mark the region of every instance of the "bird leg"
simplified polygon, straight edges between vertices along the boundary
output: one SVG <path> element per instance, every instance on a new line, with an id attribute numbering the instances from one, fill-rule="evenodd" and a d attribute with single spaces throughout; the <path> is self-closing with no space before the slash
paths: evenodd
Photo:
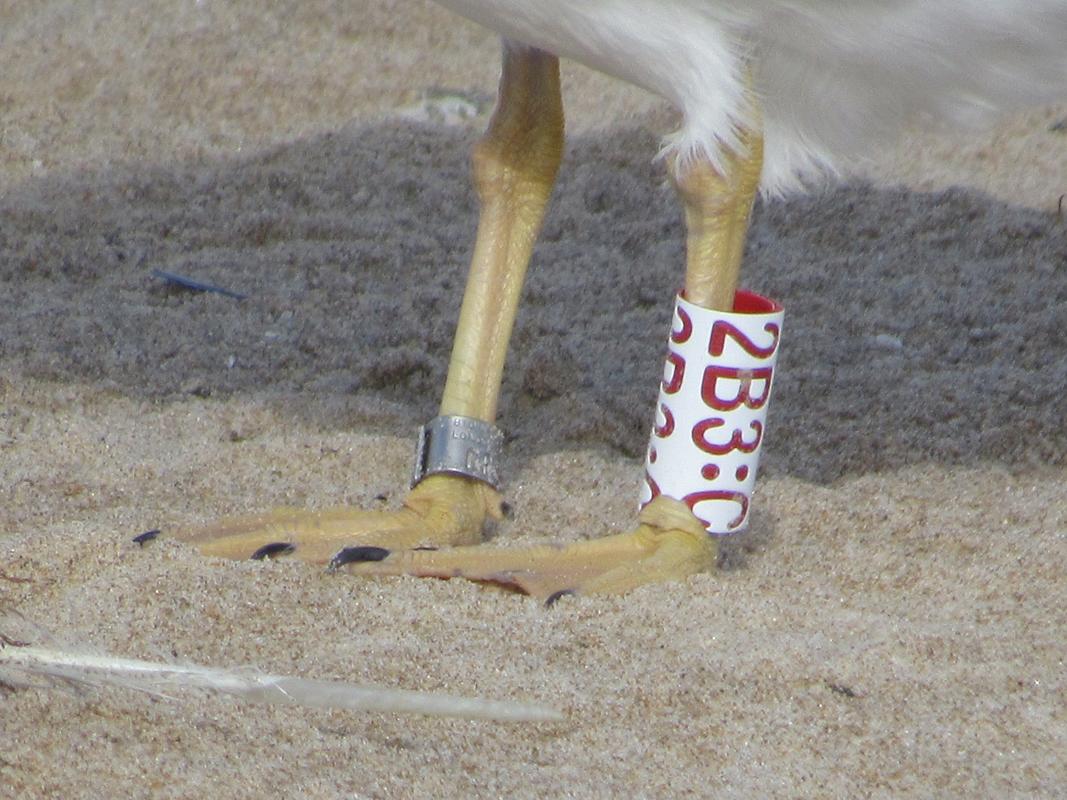
<path id="1" fill-rule="evenodd" d="M 473 179 L 482 205 L 478 232 L 440 410 L 441 415 L 456 415 L 492 423 L 495 419 L 504 361 L 522 284 L 562 155 L 564 124 L 557 57 L 531 48 L 505 43 L 504 62 L 497 105 L 486 133 L 473 150 Z M 409 548 L 421 545 L 460 545 L 480 541 L 486 517 L 500 517 L 501 497 L 489 484 L 460 475 L 443 473 L 428 475 L 410 492 L 399 511 L 385 512 L 343 508 L 317 512 L 285 508 L 258 515 L 224 519 L 208 527 L 179 533 L 177 537 L 195 543 L 204 554 L 235 558 L 287 555 L 311 561 L 325 562 L 341 548 L 361 547 L 365 558 L 383 552 L 382 548 Z"/>
<path id="2" fill-rule="evenodd" d="M 731 312 L 733 308 L 749 221 L 762 170 L 763 150 L 762 133 L 744 128 L 738 133 L 742 153 L 725 152 L 723 158 L 723 171 L 719 171 L 705 158 L 695 156 L 683 163 L 676 157 L 670 165 L 670 175 L 683 205 L 687 230 L 687 266 L 684 295 L 689 301 L 707 309 Z"/>
<path id="3" fill-rule="evenodd" d="M 550 602 L 562 594 L 620 593 L 646 583 L 680 579 L 711 568 L 716 560 L 716 541 L 709 533 L 713 526 L 695 514 L 689 498 L 680 492 L 677 498 L 652 490 L 633 531 L 569 545 L 501 549 L 489 545 L 375 554 L 375 562 L 365 563 L 358 553 L 334 562 L 357 574 L 460 577 L 510 586 Z M 704 157 L 670 163 L 671 176 L 684 207 L 687 230 L 687 265 L 684 298 L 696 307 L 727 313 L 735 309 L 735 293 L 746 233 L 762 165 L 762 138 L 757 130 L 742 130 L 738 150 L 725 152 L 719 169 Z M 739 381 L 738 395 L 749 399 L 750 384 L 759 380 L 747 372 Z M 769 394 L 771 380 L 767 378 L 761 401 Z M 741 515 L 729 515 L 742 520 L 748 506 L 746 497 Z M 752 480 L 755 476 L 754 459 L 750 457 Z"/>

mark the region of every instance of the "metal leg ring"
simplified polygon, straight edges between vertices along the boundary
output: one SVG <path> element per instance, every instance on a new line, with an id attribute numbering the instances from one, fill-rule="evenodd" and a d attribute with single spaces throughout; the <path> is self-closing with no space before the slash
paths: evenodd
<path id="1" fill-rule="evenodd" d="M 475 418 L 460 416 L 439 416 L 420 428 L 411 485 L 415 485 L 428 475 L 440 473 L 458 474 L 480 480 L 497 489 L 500 482 L 498 465 L 504 437 L 502 432 L 492 424 Z"/>

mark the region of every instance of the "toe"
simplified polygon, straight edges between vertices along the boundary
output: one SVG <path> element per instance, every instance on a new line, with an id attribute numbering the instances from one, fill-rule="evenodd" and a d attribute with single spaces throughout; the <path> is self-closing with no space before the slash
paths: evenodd
<path id="1" fill-rule="evenodd" d="M 504 548 L 489 546 L 443 548 L 429 551 L 404 550 L 389 552 L 358 553 L 356 559 L 339 553 L 335 561 L 336 567 L 360 575 L 460 578 L 506 586 L 544 601 L 549 606 L 568 595 L 618 594 L 647 583 L 684 579 L 690 575 L 710 569 L 715 561 L 715 542 L 699 527 L 693 530 L 661 529 L 645 524 L 633 532 L 562 546 L 547 545 L 524 548 Z"/>
<path id="2" fill-rule="evenodd" d="M 409 494 L 402 508 L 395 510 L 367 510 L 356 508 L 339 508 L 316 511 L 280 507 L 267 513 L 225 518 L 205 526 L 175 532 L 174 537 L 193 544 L 205 555 L 237 559 L 287 556 L 314 563 L 327 563 L 341 548 L 371 546 L 406 549 L 429 543 L 464 544 L 479 541 L 483 523 L 487 516 L 495 516 L 500 496 L 484 485 L 470 479 L 434 474 Z M 370 560 L 366 553 L 358 560 Z"/>

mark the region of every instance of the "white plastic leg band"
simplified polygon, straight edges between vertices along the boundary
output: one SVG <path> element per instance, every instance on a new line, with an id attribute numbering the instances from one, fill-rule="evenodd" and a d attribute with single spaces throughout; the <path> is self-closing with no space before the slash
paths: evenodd
<path id="1" fill-rule="evenodd" d="M 686 503 L 710 534 L 721 535 L 738 532 L 747 526 L 750 501 L 756 477 L 784 312 L 778 303 L 751 292 L 738 291 L 733 312 L 709 311 L 678 296 L 653 431 L 646 461 L 646 477 L 641 499 L 642 508 L 660 493 Z"/>

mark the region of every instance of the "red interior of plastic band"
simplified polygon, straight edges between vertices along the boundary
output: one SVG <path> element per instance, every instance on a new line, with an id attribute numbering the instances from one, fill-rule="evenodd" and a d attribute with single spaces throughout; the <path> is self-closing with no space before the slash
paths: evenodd
<path id="1" fill-rule="evenodd" d="M 735 295 L 733 310 L 736 313 L 761 314 L 776 313 L 782 310 L 782 306 L 768 298 L 753 292 L 745 290 L 738 290 Z"/>
<path id="2" fill-rule="evenodd" d="M 775 301 L 751 291 L 745 290 L 736 290 L 732 312 L 746 314 L 764 314 L 781 312 L 784 308 Z M 680 295 L 684 298 L 685 294 L 683 290 Z"/>

